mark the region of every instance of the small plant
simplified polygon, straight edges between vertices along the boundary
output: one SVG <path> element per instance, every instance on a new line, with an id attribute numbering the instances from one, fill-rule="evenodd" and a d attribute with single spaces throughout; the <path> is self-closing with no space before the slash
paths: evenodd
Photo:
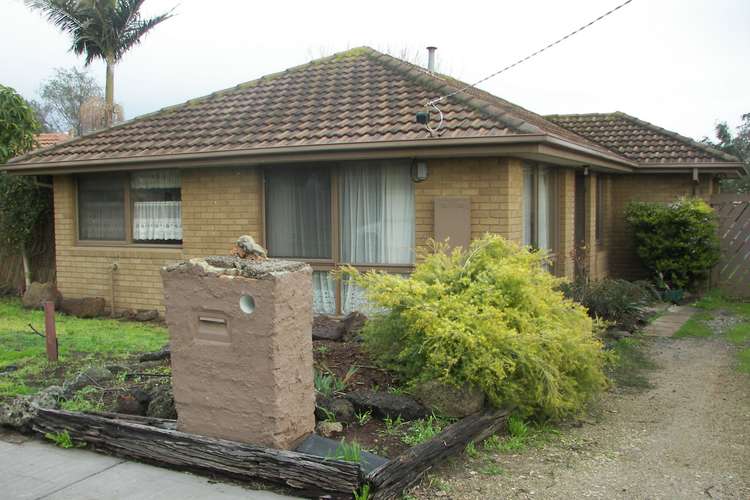
<path id="1" fill-rule="evenodd" d="M 654 300 L 654 294 L 644 284 L 617 279 L 604 279 L 596 281 L 589 281 L 580 279 L 570 283 L 565 283 L 560 287 L 566 297 L 579 303 L 586 307 L 590 316 L 613 323 L 622 328 L 629 331 L 635 330 L 640 323 L 645 321 L 646 317 L 645 306 Z"/>
<path id="2" fill-rule="evenodd" d="M 90 399 L 90 397 L 95 397 L 98 391 L 95 387 L 89 386 L 77 391 L 72 398 L 61 403 L 61 408 L 64 410 L 76 412 L 84 412 L 103 411 L 104 405 L 99 395 L 99 400 L 95 402 Z"/>
<path id="3" fill-rule="evenodd" d="M 372 411 L 370 410 L 366 410 L 366 411 L 355 412 L 355 418 L 359 426 L 363 426 L 367 424 L 371 419 L 372 415 Z"/>
<path id="4" fill-rule="evenodd" d="M 511 415 L 508 421 L 508 431 L 511 437 L 515 437 L 517 438 L 524 439 L 528 436 L 529 432 L 528 426 L 522 419 L 515 415 Z"/>
<path id="5" fill-rule="evenodd" d="M 404 436 L 401 438 L 404 443 L 413 446 L 425 442 L 437 435 L 442 431 L 446 424 L 444 420 L 440 419 L 433 414 L 426 418 L 413 421 Z"/>
<path id="6" fill-rule="evenodd" d="M 67 430 L 62 432 L 56 433 L 46 433 L 44 437 L 49 440 L 55 443 L 58 447 L 66 449 L 77 447 L 81 447 L 85 446 L 85 443 L 78 445 L 74 443 L 68 431 Z"/>
<path id="7" fill-rule="evenodd" d="M 394 395 L 401 395 L 405 394 L 405 390 L 401 387 L 393 386 L 388 386 L 387 392 Z"/>
<path id="8" fill-rule="evenodd" d="M 370 496 L 370 484 L 365 484 L 360 487 L 360 489 L 353 492 L 354 500 L 369 500 Z"/>
<path id="9" fill-rule="evenodd" d="M 316 391 L 330 398 L 333 394 L 343 392 L 349 384 L 352 378 L 358 372 L 358 367 L 354 366 L 350 367 L 346 374 L 343 378 L 339 378 L 336 374 L 329 370 L 327 367 L 323 366 L 321 371 L 317 370 L 314 373 L 314 384 Z"/>
<path id="10" fill-rule="evenodd" d="M 355 441 L 348 443 L 342 439 L 335 451 L 334 454 L 328 457 L 349 462 L 360 463 L 362 450 L 360 445 Z"/>
<path id="11" fill-rule="evenodd" d="M 399 415 L 396 419 L 392 419 L 388 414 L 383 420 L 385 427 L 385 434 L 391 436 L 396 434 L 403 423 L 402 417 Z"/>
<path id="12" fill-rule="evenodd" d="M 324 421 L 332 423 L 336 422 L 336 417 L 335 413 L 321 406 L 316 407 L 324 414 Z"/>
<path id="13" fill-rule="evenodd" d="M 476 447 L 474 441 L 471 441 L 466 445 L 465 450 L 466 454 L 471 458 L 478 458 L 479 454 L 479 452 Z"/>
<path id="14" fill-rule="evenodd" d="M 484 440 L 483 444 L 483 448 L 487 451 L 498 451 L 501 449 L 503 442 L 501 438 L 498 435 L 494 434 L 488 438 Z"/>
<path id="15" fill-rule="evenodd" d="M 503 475 L 505 472 L 501 467 L 494 463 L 488 464 L 479 471 L 481 473 L 488 476 L 496 476 Z"/>
<path id="16" fill-rule="evenodd" d="M 327 346 L 325 345 L 321 345 L 317 347 L 316 346 L 315 351 L 321 354 L 325 354 L 329 352 L 330 350 L 331 349 Z"/>

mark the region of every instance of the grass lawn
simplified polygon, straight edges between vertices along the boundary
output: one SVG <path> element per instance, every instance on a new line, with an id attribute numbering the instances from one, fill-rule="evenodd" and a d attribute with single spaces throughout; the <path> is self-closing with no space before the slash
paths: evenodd
<path id="1" fill-rule="evenodd" d="M 727 298 L 717 291 L 712 291 L 699 300 L 694 306 L 702 310 L 697 313 L 675 333 L 674 337 L 712 337 L 715 333 L 707 323 L 721 314 L 734 316 L 738 321 L 726 330 L 720 333 L 726 340 L 740 347 L 737 369 L 746 373 L 750 373 L 750 302 L 735 301 Z"/>
<path id="2" fill-rule="evenodd" d="M 58 314 L 56 320 L 59 349 L 59 362 L 49 364 L 46 359 L 45 339 L 34 334 L 28 325 L 32 324 L 38 331 L 43 332 L 45 316 L 41 310 L 30 311 L 22 308 L 18 299 L 0 298 L 0 373 L 15 365 L 16 370 L 0 375 L 0 399 L 21 394 L 31 394 L 48 385 L 61 383 L 66 377 L 71 377 L 81 368 L 89 365 L 121 362 L 136 353 L 158 350 L 169 340 L 166 328 L 154 325 L 105 319 L 84 319 Z"/>

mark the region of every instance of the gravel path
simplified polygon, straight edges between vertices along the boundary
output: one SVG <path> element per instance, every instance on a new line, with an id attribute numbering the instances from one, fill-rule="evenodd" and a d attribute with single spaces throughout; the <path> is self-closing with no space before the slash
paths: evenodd
<path id="1" fill-rule="evenodd" d="M 750 499 L 750 378 L 734 370 L 734 348 L 719 340 L 655 338 L 645 341 L 648 352 L 659 368 L 648 373 L 654 388 L 640 391 L 611 391 L 597 403 L 591 415 L 542 448 L 528 450 L 517 455 L 487 454 L 474 459 L 465 457 L 441 469 L 412 494 L 417 498 L 490 499 L 514 498 L 570 499 L 585 498 L 660 499 Z M 504 469 L 500 475 L 486 475 L 491 467 Z"/>

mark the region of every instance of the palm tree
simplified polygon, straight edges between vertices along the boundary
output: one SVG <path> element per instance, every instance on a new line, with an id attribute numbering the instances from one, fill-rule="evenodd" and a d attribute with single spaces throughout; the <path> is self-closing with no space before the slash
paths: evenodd
<path id="1" fill-rule="evenodd" d="M 72 39 L 71 51 L 79 55 L 85 55 L 85 66 L 97 59 L 102 59 L 106 62 L 105 111 L 105 126 L 111 126 L 114 107 L 114 67 L 128 50 L 140 42 L 141 38 L 154 27 L 172 16 L 172 11 L 144 20 L 139 11 L 145 0 L 26 0 L 27 6 L 43 13 L 51 23 L 70 35 Z"/>

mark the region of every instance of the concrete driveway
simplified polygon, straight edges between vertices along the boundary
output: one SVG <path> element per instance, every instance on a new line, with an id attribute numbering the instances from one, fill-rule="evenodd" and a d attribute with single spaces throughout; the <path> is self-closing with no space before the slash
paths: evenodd
<path id="1" fill-rule="evenodd" d="M 133 500 L 158 499 L 281 500 L 294 498 L 264 491 L 253 491 L 234 484 L 211 482 L 206 478 L 132 462 L 80 449 L 65 450 L 44 442 L 25 439 L 17 435 L 3 435 L 0 430 L 0 498 L 6 499 L 93 500 Z"/>

